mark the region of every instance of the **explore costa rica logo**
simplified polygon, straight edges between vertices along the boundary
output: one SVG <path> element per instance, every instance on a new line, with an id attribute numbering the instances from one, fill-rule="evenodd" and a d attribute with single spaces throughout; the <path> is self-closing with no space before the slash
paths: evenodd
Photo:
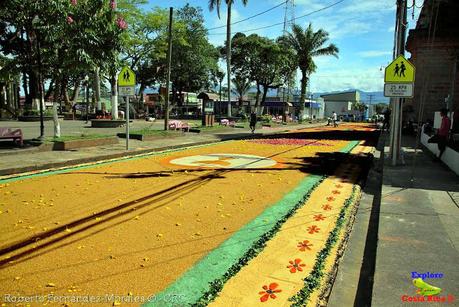
<path id="1" fill-rule="evenodd" d="M 433 273 L 427 272 L 425 273 L 411 272 L 412 283 L 416 288 L 416 295 L 411 296 L 409 295 L 402 295 L 401 300 L 404 302 L 411 302 L 415 303 L 424 302 L 451 303 L 455 301 L 455 297 L 451 294 L 445 295 L 439 295 L 442 291 L 442 289 L 431 284 L 426 282 L 425 279 L 439 279 L 444 277 L 444 273 Z"/>

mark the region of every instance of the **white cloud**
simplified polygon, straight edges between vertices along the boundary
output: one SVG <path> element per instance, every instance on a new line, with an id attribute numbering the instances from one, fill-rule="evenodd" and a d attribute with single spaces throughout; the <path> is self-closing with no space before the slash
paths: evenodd
<path id="1" fill-rule="evenodd" d="M 364 51 L 358 52 L 358 55 L 365 58 L 376 57 L 381 57 L 391 55 L 392 53 L 391 51 L 383 50 L 367 50 L 369 51 Z"/>
<path id="2" fill-rule="evenodd" d="M 327 70 L 320 70 L 316 73 L 311 75 L 311 91 L 316 92 L 322 92 L 352 89 L 359 89 L 365 91 L 382 91 L 384 84 L 384 75 L 379 69 L 379 67 L 369 67 L 367 68 L 351 69 Z"/>

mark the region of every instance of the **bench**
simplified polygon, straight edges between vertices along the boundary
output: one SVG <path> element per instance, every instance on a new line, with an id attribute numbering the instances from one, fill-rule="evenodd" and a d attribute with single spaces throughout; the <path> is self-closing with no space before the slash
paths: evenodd
<path id="1" fill-rule="evenodd" d="M 23 145 L 23 137 L 22 130 L 20 129 L 4 128 L 0 128 L 0 139 L 13 139 L 14 142 L 19 141 L 19 143 L 22 147 Z"/>
<path id="2" fill-rule="evenodd" d="M 235 125 L 235 121 L 231 121 L 227 119 L 221 119 L 220 121 L 220 125 L 225 126 L 229 126 L 234 127 Z"/>
<path id="3" fill-rule="evenodd" d="M 183 130 L 189 132 L 190 127 L 188 123 L 183 122 L 179 120 L 173 120 L 169 122 L 169 129 L 178 130 Z"/>

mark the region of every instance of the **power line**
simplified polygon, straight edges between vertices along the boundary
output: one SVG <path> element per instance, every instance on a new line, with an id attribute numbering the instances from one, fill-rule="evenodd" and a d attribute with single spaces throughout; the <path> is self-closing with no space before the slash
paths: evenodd
<path id="1" fill-rule="evenodd" d="M 294 23 L 295 21 L 295 20 L 310 16 L 311 15 L 330 8 L 339 4 L 345 1 L 346 0 L 341 0 L 334 3 L 319 9 L 306 14 L 295 18 L 291 20 L 288 21 Z M 270 25 L 253 29 L 250 29 L 242 31 L 237 31 L 240 33 L 244 33 L 256 31 L 273 27 L 277 26 L 282 25 L 285 23 L 283 22 L 279 22 L 281 23 L 277 23 Z M 226 33 L 210 33 L 207 35 L 226 35 Z"/>
<path id="2" fill-rule="evenodd" d="M 287 0 L 277 5 L 266 10 L 256 14 L 248 17 L 244 19 L 236 21 L 236 22 L 230 24 L 233 25 L 238 24 L 254 18 L 269 12 L 283 5 L 289 1 L 290 0 Z M 216 29 L 225 28 L 226 28 L 226 25 L 222 25 L 224 26 L 220 26 L 212 28 L 206 29 L 207 31 L 211 31 Z"/>

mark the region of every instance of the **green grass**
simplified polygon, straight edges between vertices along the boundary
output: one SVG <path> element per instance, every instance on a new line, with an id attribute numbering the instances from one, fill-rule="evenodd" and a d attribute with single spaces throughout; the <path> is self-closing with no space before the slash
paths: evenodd
<path id="1" fill-rule="evenodd" d="M 83 134 L 79 135 L 72 135 L 62 136 L 58 138 L 50 137 L 45 138 L 45 143 L 59 142 L 63 142 L 77 140 L 83 140 L 94 139 L 112 137 L 115 135 L 92 134 L 89 135 Z"/>
<path id="2" fill-rule="evenodd" d="M 145 128 L 137 130 L 131 130 L 130 133 L 131 134 L 152 135 L 163 136 L 168 136 L 174 133 L 174 131 L 170 131 L 158 130 L 151 129 L 147 127 L 148 128 Z"/>

